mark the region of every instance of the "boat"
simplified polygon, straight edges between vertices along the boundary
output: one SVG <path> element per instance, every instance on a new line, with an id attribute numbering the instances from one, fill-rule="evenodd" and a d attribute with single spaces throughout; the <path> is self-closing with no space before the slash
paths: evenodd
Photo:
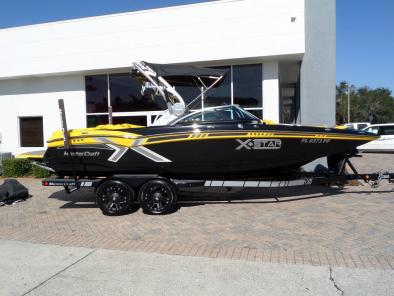
<path id="1" fill-rule="evenodd" d="M 166 102 L 169 109 L 149 127 L 136 126 L 131 124 L 115 125 L 103 125 L 92 128 L 73 129 L 68 131 L 66 127 L 54 133 L 48 141 L 48 147 L 44 155 L 43 164 L 61 177 L 72 176 L 76 178 L 107 177 L 119 174 L 153 174 L 169 178 L 228 180 L 240 178 L 261 178 L 285 174 L 299 170 L 305 164 L 322 157 L 328 157 L 328 170 L 336 170 L 340 161 L 357 153 L 356 147 L 379 138 L 374 134 L 362 131 L 329 127 L 319 127 L 296 125 L 275 124 L 263 121 L 240 107 L 235 105 L 217 106 L 195 110 L 192 105 L 203 100 L 207 92 L 220 85 L 226 74 L 226 70 L 176 65 L 154 64 L 143 62 L 133 63 L 131 76 L 140 82 L 143 93 L 150 97 L 161 96 Z M 175 89 L 180 85 L 194 85 L 202 90 L 200 95 L 187 105 L 182 97 Z"/>

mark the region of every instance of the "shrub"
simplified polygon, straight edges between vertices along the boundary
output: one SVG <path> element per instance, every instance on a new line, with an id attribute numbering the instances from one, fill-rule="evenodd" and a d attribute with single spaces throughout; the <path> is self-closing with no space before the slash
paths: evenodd
<path id="1" fill-rule="evenodd" d="M 37 166 L 33 164 L 32 166 L 31 164 L 31 169 L 29 173 L 30 176 L 37 178 L 46 178 L 50 176 L 52 174 L 49 171 Z"/>
<path id="2" fill-rule="evenodd" d="M 27 159 L 10 159 L 6 160 L 3 160 L 3 177 L 9 177 L 14 178 L 18 177 L 31 176 L 37 178 L 45 178 L 50 176 L 50 172 L 31 163 L 31 161 Z"/>
<path id="3" fill-rule="evenodd" d="M 32 166 L 30 161 L 26 159 L 9 159 L 3 161 L 3 176 L 6 177 L 19 177 L 28 176 Z"/>

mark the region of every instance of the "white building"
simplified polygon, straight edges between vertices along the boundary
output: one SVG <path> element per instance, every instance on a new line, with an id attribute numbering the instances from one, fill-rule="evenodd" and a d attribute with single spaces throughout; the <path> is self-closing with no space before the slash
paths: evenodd
<path id="1" fill-rule="evenodd" d="M 184 63 L 205 66 L 229 67 L 231 71 L 225 82 L 207 100 L 213 104 L 233 103 L 238 104 L 258 115 L 278 122 L 333 125 L 335 120 L 335 0 L 221 0 L 189 5 L 55 22 L 0 30 L 0 132 L 2 136 L 2 150 L 17 153 L 43 149 L 46 140 L 53 131 L 60 128 L 57 100 L 61 98 L 65 100 L 69 128 L 90 126 L 107 121 L 109 104 L 113 107 L 115 124 L 124 121 L 149 125 L 153 116 L 159 114 L 162 107 L 159 103 L 142 101 L 137 86 L 129 77 L 128 72 L 132 61 L 144 60 L 157 63 Z M 193 90 L 182 89 L 178 90 L 186 96 Z"/>

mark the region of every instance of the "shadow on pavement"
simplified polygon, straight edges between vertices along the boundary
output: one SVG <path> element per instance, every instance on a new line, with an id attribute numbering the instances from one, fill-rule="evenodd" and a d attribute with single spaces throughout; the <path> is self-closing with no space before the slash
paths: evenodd
<path id="1" fill-rule="evenodd" d="M 65 190 L 60 190 L 50 195 L 49 198 L 67 202 L 60 207 L 65 209 L 70 208 L 98 208 L 98 207 L 95 201 L 93 189 L 83 188 L 70 194 L 66 194 Z"/>
<path id="2" fill-rule="evenodd" d="M 328 197 L 339 196 L 354 193 L 360 193 L 371 194 L 392 192 L 392 190 L 374 190 L 370 191 L 360 190 L 349 190 L 344 191 L 342 187 L 309 186 L 304 187 L 270 188 L 234 188 L 230 190 L 225 188 L 195 188 L 183 189 L 179 191 L 178 208 L 204 205 L 209 204 L 229 203 L 234 204 L 267 203 L 278 203 L 291 202 Z M 63 209 L 78 208 L 98 208 L 95 201 L 93 189 L 85 188 L 68 195 L 64 190 L 57 191 L 48 197 L 67 202 L 59 207 Z M 135 212 L 139 209 L 137 207 L 131 212 Z"/>
<path id="3" fill-rule="evenodd" d="M 201 202 L 218 203 L 226 202 L 237 203 L 269 203 L 290 202 L 327 197 L 344 195 L 355 193 L 365 194 L 388 193 L 393 192 L 393 190 L 377 190 L 377 189 L 369 191 L 365 190 L 349 190 L 349 186 L 345 192 L 341 187 L 310 186 L 306 187 L 271 188 L 243 188 L 235 190 L 217 189 L 214 191 L 194 190 L 180 192 L 179 203 Z"/>
<path id="4" fill-rule="evenodd" d="M 212 189 L 196 191 L 197 190 L 184 191 L 180 193 L 179 202 L 191 202 L 195 201 L 204 202 L 220 202 L 243 203 L 268 203 L 287 202 L 299 200 L 319 198 L 344 193 L 340 188 L 338 188 L 315 186 L 308 186 L 310 187 L 280 188 L 239 188 L 230 190 L 223 188 Z"/>

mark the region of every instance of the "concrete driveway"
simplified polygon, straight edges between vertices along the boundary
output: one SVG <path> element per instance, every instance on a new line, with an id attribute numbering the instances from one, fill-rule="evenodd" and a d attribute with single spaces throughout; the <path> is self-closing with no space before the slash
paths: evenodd
<path id="1" fill-rule="evenodd" d="M 71 195 L 66 194 L 58 188 L 41 187 L 39 179 L 20 179 L 30 190 L 32 197 L 25 202 L 0 208 L 0 239 L 7 240 L 49 244 L 67 247 L 80 247 L 118 251 L 143 252 L 148 258 L 163 258 L 157 255 L 165 255 L 189 262 L 209 259 L 219 262 L 234 262 L 247 266 L 251 263 L 265 266 L 278 263 L 280 268 L 302 268 L 324 271 L 320 280 L 326 279 L 329 266 L 336 272 L 343 268 L 362 273 L 385 274 L 390 277 L 394 268 L 394 201 L 393 184 L 384 184 L 376 190 L 366 186 L 352 186 L 343 188 L 310 187 L 290 189 L 256 191 L 240 190 L 231 192 L 221 191 L 202 191 L 184 192 L 180 209 L 171 215 L 153 216 L 144 214 L 138 209 L 130 215 L 115 217 L 103 216 L 94 203 L 91 191 L 81 191 Z M 355 161 L 361 172 L 384 170 L 394 171 L 394 157 L 390 155 L 369 155 Z M 371 287 L 375 287 L 375 281 L 367 280 Z"/>
<path id="2" fill-rule="evenodd" d="M 0 289 L 3 295 L 37 295 L 41 296 L 70 295 L 228 295 L 391 295 L 394 290 L 394 271 L 370 270 L 309 266 L 247 262 L 237 260 L 215 259 L 143 253 L 72 247 L 65 247 L 0 240 L 0 251 L 3 256 L 0 257 Z"/>

